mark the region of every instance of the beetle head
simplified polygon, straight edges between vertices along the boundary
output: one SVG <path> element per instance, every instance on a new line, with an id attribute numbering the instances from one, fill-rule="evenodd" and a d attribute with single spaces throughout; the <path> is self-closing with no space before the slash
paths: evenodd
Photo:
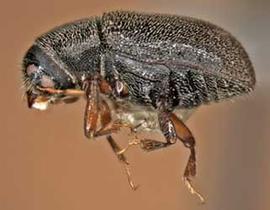
<path id="1" fill-rule="evenodd" d="M 23 75 L 25 83 L 29 107 L 41 109 L 45 109 L 49 103 L 55 103 L 62 100 L 59 99 L 67 99 L 66 95 L 54 92 L 55 93 L 44 91 L 44 88 L 50 88 L 56 90 L 64 90 L 71 89 L 82 90 L 83 79 L 91 77 L 99 71 L 101 47 L 100 38 L 97 25 L 99 21 L 98 18 L 89 18 L 80 20 L 57 27 L 37 38 L 34 45 L 27 51 L 23 61 Z M 64 102 L 72 102 L 72 100 L 64 100 Z"/>
<path id="2" fill-rule="evenodd" d="M 23 60 L 23 79 L 25 84 L 28 103 L 29 108 L 37 108 L 35 109 L 45 110 L 50 103 L 56 103 L 67 97 L 62 94 L 53 94 L 43 90 L 47 88 L 58 90 L 74 89 L 76 85 L 72 76 L 68 73 L 57 59 L 50 56 L 43 51 L 39 46 L 33 45 L 27 52 Z"/>

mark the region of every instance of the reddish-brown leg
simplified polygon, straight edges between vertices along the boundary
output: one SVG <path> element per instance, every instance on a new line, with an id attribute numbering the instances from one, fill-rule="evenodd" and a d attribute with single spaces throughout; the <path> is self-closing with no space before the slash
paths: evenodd
<path id="1" fill-rule="evenodd" d="M 185 170 L 184 177 L 191 178 L 189 177 L 194 177 L 196 174 L 196 163 L 195 144 L 195 140 L 191 132 L 187 126 L 174 114 L 172 113 L 170 118 L 174 125 L 175 130 L 178 138 L 182 141 L 185 146 L 186 147 L 190 149 L 190 156 L 188 161 L 187 166 Z"/>
<path id="2" fill-rule="evenodd" d="M 195 190 L 191 183 L 191 178 L 196 175 L 196 166 L 195 145 L 195 141 L 193 136 L 191 132 L 188 128 L 175 114 L 168 112 L 160 111 L 159 116 L 159 120 L 160 128 L 166 138 L 166 142 L 162 142 L 154 140 L 149 139 L 145 139 L 141 140 L 141 148 L 147 151 L 151 151 L 169 146 L 175 143 L 177 138 L 183 142 L 186 147 L 190 149 L 190 154 L 188 162 L 183 177 L 185 185 L 186 185 L 191 193 L 197 195 L 202 202 L 204 202 L 204 198 L 202 197 L 200 193 Z"/>
<path id="3" fill-rule="evenodd" d="M 96 133 L 98 120 L 99 112 L 99 106 L 98 108 L 99 99 L 98 84 L 97 80 L 93 79 L 94 80 L 85 81 L 84 85 L 84 89 L 85 89 L 87 103 L 86 106 L 84 118 L 84 132 L 86 137 L 91 139 L 94 138 L 94 134 Z"/>
<path id="4" fill-rule="evenodd" d="M 124 168 L 125 172 L 127 176 L 128 182 L 130 186 L 133 190 L 136 190 L 138 186 L 136 186 L 132 180 L 128 161 L 124 154 L 119 154 L 119 150 L 120 152 L 122 150 L 112 137 L 113 136 L 109 135 L 108 134 L 107 139 L 112 149 L 116 155 L 121 164 Z M 113 125 L 111 128 L 110 126 L 112 122 L 111 113 L 108 105 L 103 99 L 100 104 L 100 115 L 101 129 L 96 133 L 102 133 L 102 131 L 110 131 L 110 134 L 114 128 Z"/>
<path id="5" fill-rule="evenodd" d="M 99 116 L 101 127 L 94 133 L 94 137 L 96 137 L 106 135 L 117 132 L 121 127 L 124 127 L 124 125 L 115 121 L 116 122 L 112 122 L 110 107 L 108 105 L 105 100 L 101 100 L 101 101 L 99 104 Z"/>
<path id="6" fill-rule="evenodd" d="M 60 94 L 68 96 L 77 96 L 77 97 L 85 95 L 85 92 L 83 90 L 71 89 L 62 90 L 50 88 L 43 88 L 39 87 L 38 89 L 42 91 L 46 92 L 50 94 Z"/>
<path id="7" fill-rule="evenodd" d="M 92 138 L 101 136 L 108 135 L 117 131 L 123 127 L 130 127 L 117 121 L 112 122 L 110 108 L 105 100 L 100 99 L 99 93 L 107 94 L 111 94 L 111 89 L 108 83 L 104 80 L 100 79 L 96 77 L 97 78 L 84 82 L 85 89 L 87 101 L 86 109 L 85 114 L 85 122 L 84 126 L 85 130 L 85 134 L 88 138 Z M 100 128 L 97 127 L 100 126 Z"/>
<path id="8" fill-rule="evenodd" d="M 195 189 L 192 185 L 191 182 L 191 178 L 195 176 L 196 174 L 196 163 L 195 144 L 195 140 L 191 132 L 187 126 L 174 114 L 173 113 L 169 116 L 174 126 L 177 136 L 183 143 L 186 147 L 190 149 L 190 154 L 187 165 L 186 166 L 183 178 L 185 184 L 188 188 L 191 193 L 197 195 L 203 204 L 205 200 L 203 196 L 197 191 Z"/>
<path id="9" fill-rule="evenodd" d="M 109 107 L 105 101 L 102 101 L 101 104 L 100 109 L 100 113 L 101 129 L 99 130 L 108 130 L 105 128 L 108 128 L 112 121 L 111 115 Z M 124 154 L 118 154 L 118 153 L 121 149 L 111 136 L 110 134 L 108 137 L 107 135 L 107 139 L 113 150 L 117 156 L 119 160 L 125 163 L 125 164 L 129 164 Z"/>
<path id="10" fill-rule="evenodd" d="M 100 92 L 106 95 L 108 95 L 112 93 L 112 89 L 108 82 L 106 80 L 102 79 L 100 79 L 99 84 L 99 86 Z"/>

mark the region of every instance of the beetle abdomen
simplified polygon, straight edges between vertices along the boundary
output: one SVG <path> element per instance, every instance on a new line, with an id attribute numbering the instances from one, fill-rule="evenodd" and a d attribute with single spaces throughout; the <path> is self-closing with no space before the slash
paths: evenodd
<path id="1" fill-rule="evenodd" d="M 190 108 L 198 106 L 202 104 L 206 104 L 215 101 L 219 101 L 246 93 L 251 91 L 251 87 L 247 86 L 236 80 L 225 78 L 219 77 L 214 75 L 198 73 L 191 69 L 186 69 L 182 71 L 176 71 L 172 72 L 170 77 L 171 83 L 170 87 L 173 97 L 177 96 L 175 100 L 177 108 Z"/>

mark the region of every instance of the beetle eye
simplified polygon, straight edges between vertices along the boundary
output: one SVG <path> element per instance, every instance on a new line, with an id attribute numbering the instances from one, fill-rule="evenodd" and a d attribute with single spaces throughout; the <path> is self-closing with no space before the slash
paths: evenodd
<path id="1" fill-rule="evenodd" d="M 51 77 L 50 77 L 42 72 L 42 68 L 33 64 L 30 64 L 26 69 L 26 74 L 29 76 L 31 76 L 35 74 L 34 78 L 37 78 L 39 86 L 43 87 L 44 88 L 51 88 L 55 87 L 55 84 Z"/>
<path id="2" fill-rule="evenodd" d="M 26 70 L 26 74 L 29 76 L 34 73 L 38 72 L 39 71 L 39 67 L 33 64 L 32 64 L 28 66 L 27 66 Z"/>

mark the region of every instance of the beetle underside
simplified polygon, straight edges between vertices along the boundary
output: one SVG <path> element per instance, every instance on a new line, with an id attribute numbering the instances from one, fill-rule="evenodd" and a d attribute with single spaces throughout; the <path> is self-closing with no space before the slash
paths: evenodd
<path id="1" fill-rule="evenodd" d="M 192 110 L 169 112 L 164 109 L 162 105 L 156 109 L 144 106 L 136 105 L 131 102 L 123 100 L 118 101 L 111 99 L 108 97 L 113 91 L 109 84 L 99 76 L 96 76 L 91 79 L 84 81 L 84 90 L 77 90 L 73 89 L 61 90 L 50 88 L 39 88 L 39 90 L 50 95 L 51 97 L 38 96 L 34 97 L 30 94 L 27 94 L 28 98 L 28 103 L 30 107 L 42 110 L 46 109 L 49 103 L 55 103 L 58 95 L 61 95 L 63 100 L 68 97 L 77 98 L 80 96 L 86 96 L 87 102 L 84 117 L 84 132 L 86 137 L 91 139 L 105 135 L 109 143 L 119 160 L 124 165 L 130 187 L 135 190 L 137 187 L 132 181 L 128 162 L 124 154 L 128 148 L 135 145 L 139 145 L 143 150 L 148 151 L 164 148 L 173 144 L 179 139 L 190 151 L 190 155 L 183 177 L 184 182 L 191 193 L 197 195 L 202 202 L 204 202 L 204 198 L 195 190 L 191 184 L 191 178 L 196 175 L 196 166 L 195 143 L 194 137 L 189 129 L 181 120 L 186 119 L 191 115 Z M 133 135 L 133 139 L 129 142 L 127 147 L 123 149 L 116 143 L 111 134 L 118 132 L 122 128 L 128 128 Z M 166 142 L 157 141 L 152 139 L 142 139 L 137 137 L 137 133 L 141 131 L 154 131 L 158 130 L 162 132 L 166 140 Z"/>

